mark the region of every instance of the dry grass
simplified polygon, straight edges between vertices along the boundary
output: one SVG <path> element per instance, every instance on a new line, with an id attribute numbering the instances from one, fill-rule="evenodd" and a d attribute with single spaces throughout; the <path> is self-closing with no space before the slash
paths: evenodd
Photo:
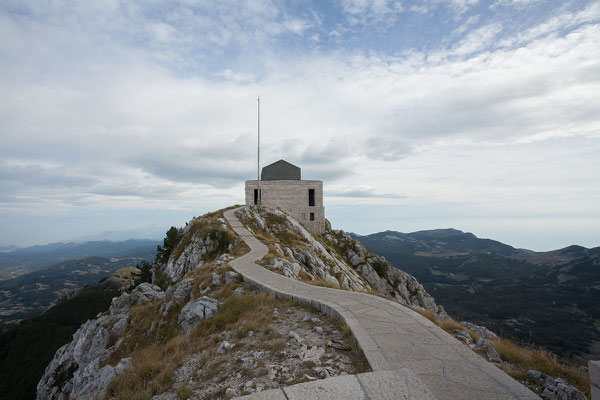
<path id="1" fill-rule="evenodd" d="M 108 388 L 107 397 L 118 399 L 147 399 L 168 389 L 171 384 L 172 372 L 179 367 L 186 356 L 207 351 L 212 355 L 206 358 L 207 364 L 204 374 L 205 380 L 213 377 L 221 370 L 221 366 L 230 360 L 213 357 L 215 346 L 219 342 L 218 333 L 224 330 L 229 330 L 235 332 L 248 331 L 252 328 L 263 326 L 268 327 L 272 317 L 275 299 L 271 296 L 262 293 L 255 296 L 247 295 L 231 296 L 220 306 L 218 314 L 214 318 L 203 321 L 188 335 L 172 337 L 164 342 L 148 343 L 152 340 L 140 333 L 150 327 L 145 323 L 146 317 L 156 312 L 156 305 L 151 304 L 133 309 L 133 317 L 135 322 L 127 333 L 130 337 L 128 349 L 133 360 L 132 367 L 113 380 Z M 115 358 L 125 356 L 126 350 L 120 352 Z M 177 325 L 173 320 L 173 327 Z"/>
<path id="2" fill-rule="evenodd" d="M 372 369 L 367 360 L 362 349 L 358 345 L 349 327 L 344 323 L 331 316 L 330 315 L 329 320 L 333 324 L 337 325 L 342 335 L 343 341 L 350 344 L 351 350 L 351 357 L 354 368 L 353 374 L 357 374 L 367 372 L 371 372 Z"/>
<path id="3" fill-rule="evenodd" d="M 540 349 L 524 348 L 507 339 L 501 338 L 496 339 L 492 339 L 498 352 L 503 360 L 507 361 L 513 365 L 515 372 L 511 375 L 517 379 L 523 380 L 527 380 L 527 371 L 533 369 L 556 378 L 561 378 L 563 379 L 590 397 L 590 390 L 589 375 L 580 371 L 574 367 L 561 362 L 557 357 L 544 350 Z"/>
<path id="4" fill-rule="evenodd" d="M 520 381 L 524 381 L 528 379 L 528 370 L 536 370 L 553 377 L 563 379 L 590 397 L 590 392 L 589 375 L 581 372 L 576 368 L 562 362 L 555 356 L 544 350 L 523 347 L 505 338 L 494 338 L 492 340 L 502 360 L 507 362 L 510 365 L 500 364 L 499 367 L 512 377 Z M 467 331 L 475 342 L 481 337 L 475 332 L 464 327 L 457 322 L 450 318 L 442 319 L 435 316 L 431 311 L 418 309 L 413 310 L 417 312 L 433 322 L 441 328 L 452 334 L 457 330 Z"/>
<path id="5" fill-rule="evenodd" d="M 217 248 L 205 257 L 208 260 L 214 259 L 218 254 L 226 253 L 227 247 L 230 243 L 235 243 L 237 238 L 237 244 L 233 250 L 233 255 L 243 255 L 251 249 L 241 240 L 237 236 L 230 228 L 223 229 L 220 223 L 216 220 L 223 217 L 223 211 L 233 208 L 234 206 L 220 210 L 206 214 L 193 220 L 192 221 L 188 231 L 181 239 L 173 251 L 171 257 L 177 259 L 191 242 L 192 238 L 197 235 L 203 239 L 209 237 L 217 242 Z"/>
<path id="6" fill-rule="evenodd" d="M 325 287 L 335 289 L 342 289 L 339 284 L 335 284 L 329 281 L 325 280 L 321 278 L 316 278 L 313 280 L 306 281 L 306 283 L 316 286 Z"/>

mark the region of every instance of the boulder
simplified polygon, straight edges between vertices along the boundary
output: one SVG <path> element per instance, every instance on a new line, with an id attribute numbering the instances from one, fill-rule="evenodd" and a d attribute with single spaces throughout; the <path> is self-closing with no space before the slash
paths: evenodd
<path id="1" fill-rule="evenodd" d="M 221 276 L 218 274 L 214 272 L 212 274 L 212 285 L 215 286 L 221 285 Z"/>
<path id="2" fill-rule="evenodd" d="M 554 378 L 539 371 L 535 370 L 529 370 L 528 375 L 529 379 L 537 382 L 537 383 L 542 385 L 542 390 L 541 397 L 546 400 L 586 400 L 586 395 L 560 378 Z"/>
<path id="3" fill-rule="evenodd" d="M 182 333 L 187 334 L 196 324 L 205 319 L 214 317 L 218 310 L 218 301 L 206 296 L 203 296 L 197 300 L 188 302 L 182 309 L 179 316 L 178 321 L 182 328 Z"/>
<path id="4" fill-rule="evenodd" d="M 495 334 L 495 333 L 483 326 L 476 325 L 466 321 L 461 321 L 460 324 L 466 328 L 475 332 L 481 337 L 486 339 L 497 338 L 499 337 Z"/>
<path id="5" fill-rule="evenodd" d="M 80 374 L 73 381 L 73 387 L 74 389 L 70 397 L 80 399 L 88 399 L 103 398 L 110 383 L 115 377 L 131 366 L 132 362 L 132 358 L 122 358 L 115 367 L 108 365 L 105 366 L 96 372 L 91 368 L 87 367 L 90 369 L 89 374 Z"/>
<path id="6" fill-rule="evenodd" d="M 494 344 L 491 340 L 483 338 L 479 338 L 473 350 L 485 350 L 487 357 L 489 361 L 498 362 L 502 361 L 496 349 Z"/>
<path id="7" fill-rule="evenodd" d="M 161 306 L 161 312 L 165 315 L 174 307 L 187 302 L 191 294 L 193 279 L 184 279 L 177 284 L 174 288 L 170 287 L 167 289 L 166 296 L 171 292 L 171 300 Z"/>
<path id="8" fill-rule="evenodd" d="M 537 380 L 541 379 L 543 374 L 539 371 L 535 370 L 529 370 L 528 372 L 528 376 L 530 379 Z"/>
<path id="9" fill-rule="evenodd" d="M 314 365 L 318 366 L 322 365 L 320 359 L 325 353 L 325 349 L 320 346 L 313 346 L 307 347 L 306 345 L 302 345 L 302 350 L 299 355 L 299 358 L 303 361 L 308 361 L 313 362 Z"/>
<path id="10" fill-rule="evenodd" d="M 225 274 L 225 283 L 228 284 L 234 282 L 238 280 L 240 276 L 239 273 L 238 273 L 234 271 L 227 271 Z"/>
<path id="11" fill-rule="evenodd" d="M 177 284 L 173 293 L 171 301 L 172 301 L 174 305 L 179 305 L 184 303 L 189 299 L 192 288 L 193 279 L 184 279 Z"/>
<path id="12" fill-rule="evenodd" d="M 546 400 L 587 400 L 586 395 L 560 378 L 555 378 L 546 375 L 544 381 L 541 397 Z"/>
<path id="13" fill-rule="evenodd" d="M 456 336 L 461 340 L 468 343 L 472 341 L 472 339 L 470 335 L 466 332 L 462 330 L 456 330 L 455 333 Z"/>

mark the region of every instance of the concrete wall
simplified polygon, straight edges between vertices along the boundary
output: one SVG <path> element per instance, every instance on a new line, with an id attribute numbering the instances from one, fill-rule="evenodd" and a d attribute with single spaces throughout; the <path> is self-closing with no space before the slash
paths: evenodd
<path id="1" fill-rule="evenodd" d="M 261 180 L 260 184 L 261 188 L 263 206 L 275 209 L 279 208 L 289 213 L 299 222 L 312 232 L 318 234 L 323 234 L 325 225 L 325 219 L 323 201 L 323 182 L 311 180 L 288 180 L 266 181 Z M 254 205 L 254 191 L 257 187 L 257 180 L 246 181 L 245 191 L 246 205 Z M 309 206 L 309 198 L 308 189 L 315 189 L 315 206 Z M 310 213 L 314 213 L 315 221 L 310 221 Z"/>
<path id="2" fill-rule="evenodd" d="M 591 390 L 591 400 L 600 400 L 600 360 L 594 361 L 589 361 L 588 365 L 589 371 L 590 382 Z"/>

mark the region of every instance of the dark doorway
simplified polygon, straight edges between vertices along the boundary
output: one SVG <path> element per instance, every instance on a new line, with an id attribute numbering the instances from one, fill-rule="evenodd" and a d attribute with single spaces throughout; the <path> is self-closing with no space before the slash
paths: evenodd
<path id="1" fill-rule="evenodd" d="M 259 200 L 259 191 L 258 189 L 254 189 L 254 205 L 257 205 Z M 262 193 L 262 190 L 261 191 Z"/>

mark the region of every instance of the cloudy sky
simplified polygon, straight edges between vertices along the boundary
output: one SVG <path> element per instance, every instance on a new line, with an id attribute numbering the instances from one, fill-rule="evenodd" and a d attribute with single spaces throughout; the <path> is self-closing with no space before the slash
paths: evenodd
<path id="1" fill-rule="evenodd" d="M 521 247 L 542 251 L 574 244 L 600 246 L 600 3 L 596 1 L 496 0 L 442 0 L 402 1 L 383 0 L 281 1 L 257 0 L 150 0 L 40 1 L 2 0 L 0 12 L 0 244 L 30 245 L 83 237 L 110 230 L 141 230 L 164 232 L 163 227 L 181 225 L 194 216 L 243 201 L 243 181 L 256 175 L 256 96 L 260 94 L 263 165 L 283 158 L 303 168 L 303 178 L 324 180 L 326 214 L 335 227 L 364 234 L 388 229 L 402 231 L 453 227 Z"/>

